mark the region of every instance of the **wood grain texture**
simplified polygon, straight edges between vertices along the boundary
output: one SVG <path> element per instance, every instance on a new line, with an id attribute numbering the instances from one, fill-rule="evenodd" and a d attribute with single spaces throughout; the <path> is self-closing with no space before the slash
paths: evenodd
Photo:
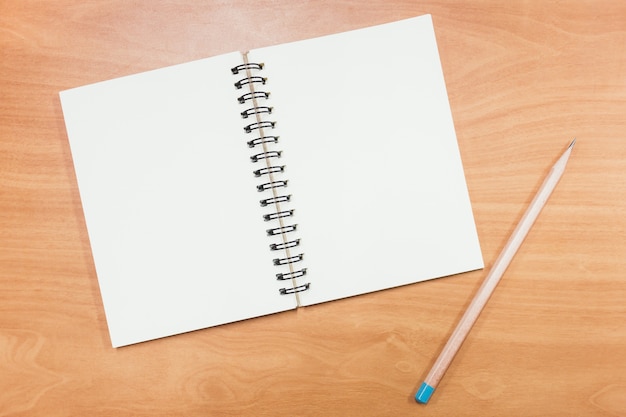
<path id="1" fill-rule="evenodd" d="M 152 1 L 0 0 L 0 416 L 474 416 L 572 416 L 626 416 L 626 5 L 622 0 L 521 1 L 301 1 Z M 59 90 L 221 53 L 287 42 L 425 14 L 432 14 L 486 267 L 492 264 L 551 165 L 573 137 L 579 138 L 565 174 L 428 406 L 418 406 L 411 398 L 487 271 L 479 271 L 118 349 L 110 346 L 58 96 Z"/>

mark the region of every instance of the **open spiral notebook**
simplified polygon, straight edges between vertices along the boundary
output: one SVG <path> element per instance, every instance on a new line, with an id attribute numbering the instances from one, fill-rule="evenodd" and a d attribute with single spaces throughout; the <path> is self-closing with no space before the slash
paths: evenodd
<path id="1" fill-rule="evenodd" d="M 80 193 L 112 344 L 116 347 L 481 268 L 483 264 L 430 15 L 324 37 L 213 57 L 67 90 L 60 95 Z"/>

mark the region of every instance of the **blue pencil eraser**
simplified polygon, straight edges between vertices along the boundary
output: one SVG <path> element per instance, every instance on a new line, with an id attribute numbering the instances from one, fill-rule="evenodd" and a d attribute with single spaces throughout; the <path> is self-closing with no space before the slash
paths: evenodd
<path id="1" fill-rule="evenodd" d="M 425 382 L 423 382 L 415 396 L 415 400 L 419 403 L 426 404 L 429 400 L 435 388 L 431 386 Z"/>

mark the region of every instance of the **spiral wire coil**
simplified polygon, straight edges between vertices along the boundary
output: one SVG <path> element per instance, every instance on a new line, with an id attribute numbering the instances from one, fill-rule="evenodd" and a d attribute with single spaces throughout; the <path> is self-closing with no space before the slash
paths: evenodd
<path id="1" fill-rule="evenodd" d="M 245 135 L 255 135 L 247 143 L 247 147 L 258 149 L 257 153 L 250 156 L 252 163 L 264 165 L 252 171 L 254 176 L 263 180 L 257 186 L 257 191 L 265 195 L 259 202 L 261 206 L 274 210 L 263 215 L 264 221 L 272 223 L 272 227 L 266 230 L 268 236 L 275 236 L 280 238 L 282 242 L 269 244 L 270 250 L 281 254 L 273 259 L 273 265 L 280 267 L 287 267 L 289 271 L 277 273 L 276 278 L 280 281 L 291 281 L 292 287 L 279 289 L 279 294 L 295 294 L 298 305 L 300 305 L 298 293 L 310 289 L 310 283 L 298 284 L 295 279 L 304 277 L 307 272 L 306 268 L 300 266 L 304 258 L 304 253 L 296 253 L 299 249 L 301 240 L 293 236 L 297 229 L 297 224 L 291 222 L 295 210 L 281 207 L 281 203 L 287 204 L 291 201 L 292 195 L 283 192 L 288 186 L 288 180 L 283 178 L 285 171 L 285 165 L 276 164 L 275 160 L 282 158 L 282 151 L 275 149 L 279 141 L 279 135 L 266 133 L 276 128 L 276 121 L 268 120 L 272 115 L 273 107 L 265 105 L 270 96 L 269 92 L 256 90 L 264 87 L 268 81 L 266 77 L 257 74 L 264 69 L 264 64 L 249 62 L 244 54 L 244 63 L 230 69 L 233 75 L 246 74 L 243 78 L 238 79 L 234 84 L 236 89 L 243 89 L 248 90 L 237 98 L 238 103 L 248 106 L 240 114 L 243 119 L 252 120 L 243 127 Z"/>

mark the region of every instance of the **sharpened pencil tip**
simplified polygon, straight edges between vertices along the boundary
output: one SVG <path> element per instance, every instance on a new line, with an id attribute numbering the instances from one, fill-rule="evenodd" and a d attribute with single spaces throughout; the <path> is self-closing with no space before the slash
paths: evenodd
<path id="1" fill-rule="evenodd" d="M 574 145 L 576 141 L 576 138 L 574 138 L 568 147 L 568 148 L 572 148 Z"/>

